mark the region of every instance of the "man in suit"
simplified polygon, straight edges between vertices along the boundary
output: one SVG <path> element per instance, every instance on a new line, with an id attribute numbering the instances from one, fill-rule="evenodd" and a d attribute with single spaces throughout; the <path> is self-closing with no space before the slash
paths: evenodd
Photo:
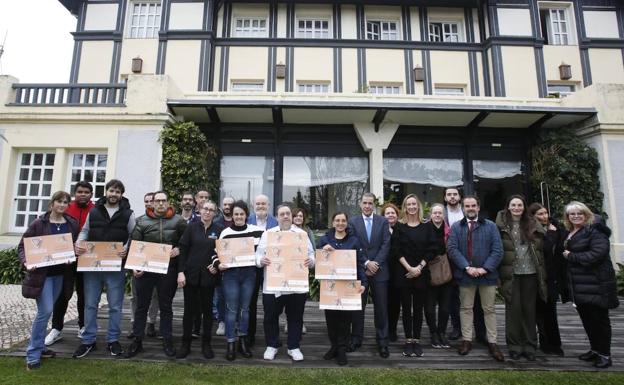
<path id="1" fill-rule="evenodd" d="M 364 329 L 364 311 L 368 296 L 368 290 L 371 289 L 373 298 L 376 336 L 380 357 L 385 358 L 389 357 L 388 344 L 388 318 L 387 303 L 389 272 L 387 261 L 390 248 L 390 238 L 389 225 L 386 219 L 382 216 L 374 214 L 375 204 L 375 195 L 368 192 L 363 194 L 360 204 L 362 214 L 352 217 L 349 224 L 360 241 L 366 254 L 365 271 L 369 283 L 362 296 L 362 311 L 354 312 L 352 336 L 352 342 L 349 350 L 353 351 L 360 347 L 362 342 Z"/>

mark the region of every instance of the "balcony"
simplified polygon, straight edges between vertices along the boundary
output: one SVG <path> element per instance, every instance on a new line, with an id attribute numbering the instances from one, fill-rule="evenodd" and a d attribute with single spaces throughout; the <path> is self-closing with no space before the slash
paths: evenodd
<path id="1" fill-rule="evenodd" d="M 58 84 L 35 84 L 17 83 L 12 85 L 15 95 L 14 101 L 7 104 L 10 106 L 43 106 L 47 107 L 62 106 L 80 106 L 117 107 L 125 105 L 126 94 L 127 88 L 126 84 Z"/>

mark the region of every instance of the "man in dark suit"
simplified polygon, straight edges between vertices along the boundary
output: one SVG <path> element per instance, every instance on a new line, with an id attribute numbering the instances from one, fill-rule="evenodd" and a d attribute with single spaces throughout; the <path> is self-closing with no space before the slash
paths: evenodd
<path id="1" fill-rule="evenodd" d="M 363 194 L 360 205 L 363 214 L 352 217 L 349 224 L 362 244 L 366 255 L 365 272 L 368 277 L 368 285 L 362 296 L 362 311 L 354 312 L 351 351 L 361 346 L 364 329 L 364 311 L 368 296 L 368 290 L 371 289 L 373 298 L 376 336 L 380 356 L 386 359 L 389 355 L 388 346 L 388 318 L 387 303 L 389 272 L 387 261 L 390 249 L 390 238 L 389 225 L 386 219 L 382 216 L 374 214 L 375 204 L 375 195 L 369 192 Z"/>

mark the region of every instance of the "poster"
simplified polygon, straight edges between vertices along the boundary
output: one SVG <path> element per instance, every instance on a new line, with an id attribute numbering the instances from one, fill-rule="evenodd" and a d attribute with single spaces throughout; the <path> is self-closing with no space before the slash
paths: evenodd
<path id="1" fill-rule="evenodd" d="M 151 272 L 153 273 L 166 274 L 168 269 L 172 246 L 167 244 L 156 243 L 140 241 L 132 241 L 129 251 L 125 267 L 126 269 Z"/>
<path id="2" fill-rule="evenodd" d="M 308 257 L 308 248 L 309 240 L 307 234 L 302 232 L 280 232 L 267 232 L 267 244 L 266 257 L 270 259 L 271 264 L 265 267 L 266 275 L 265 273 L 264 291 L 300 292 L 309 290 L 309 283 L 308 279 L 309 273 L 308 269 L 304 264 Z"/>
<path id="3" fill-rule="evenodd" d="M 216 249 L 219 260 L 222 265 L 229 268 L 247 266 L 255 266 L 255 258 L 254 237 L 245 237 L 243 238 L 229 238 L 216 240 Z"/>
<path id="4" fill-rule="evenodd" d="M 320 280 L 320 294 L 319 309 L 337 310 L 361 310 L 362 306 L 360 290 L 361 290 L 361 282 L 357 280 Z"/>
<path id="5" fill-rule="evenodd" d="M 123 250 L 123 243 L 119 242 L 99 242 L 83 241 L 82 243 L 87 251 L 78 257 L 77 271 L 121 271 L 122 263 L 122 259 L 118 255 L 119 252 Z"/>
<path id="6" fill-rule="evenodd" d="M 355 280 L 357 279 L 356 250 L 335 250 L 330 252 L 325 250 L 316 250 L 315 269 L 315 279 L 338 279 Z"/>
<path id="7" fill-rule="evenodd" d="M 26 259 L 26 267 L 29 269 L 68 263 L 76 261 L 72 236 L 70 233 L 59 234 L 24 238 L 24 251 Z"/>

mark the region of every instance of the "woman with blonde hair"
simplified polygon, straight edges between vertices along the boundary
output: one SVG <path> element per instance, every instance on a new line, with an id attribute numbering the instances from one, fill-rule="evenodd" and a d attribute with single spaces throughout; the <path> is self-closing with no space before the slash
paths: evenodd
<path id="1" fill-rule="evenodd" d="M 601 368 L 606 368 L 612 365 L 612 361 L 610 353 L 611 341 L 611 325 L 609 315 L 609 309 L 613 309 L 619 306 L 615 273 L 610 255 L 610 245 L 609 238 L 612 232 L 603 222 L 597 221 L 594 215 L 585 204 L 573 200 L 564 208 L 564 224 L 569 233 L 565 236 L 563 256 L 567 261 L 567 267 L 571 296 L 588 337 L 590 344 L 590 350 L 579 356 L 579 359 L 593 363 L 594 367 Z"/>

